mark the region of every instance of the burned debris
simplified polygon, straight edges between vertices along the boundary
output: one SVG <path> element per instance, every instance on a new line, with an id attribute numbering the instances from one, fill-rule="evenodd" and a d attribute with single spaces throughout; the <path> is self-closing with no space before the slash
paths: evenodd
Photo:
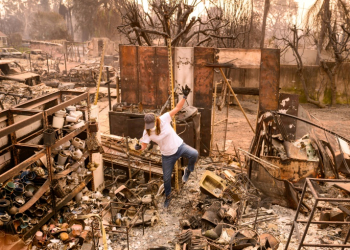
<path id="1" fill-rule="evenodd" d="M 320 111 L 302 103 L 307 102 L 326 108 L 321 99 L 331 105 L 349 103 L 347 84 L 347 44 L 350 37 L 347 5 L 318 1 L 308 9 L 308 27 L 302 29 L 296 24 L 286 28 L 265 29 L 267 16 L 273 21 L 292 19 L 298 23 L 298 10 L 294 14 L 287 11 L 298 5 L 266 0 L 264 14 L 260 13 L 254 1 L 169 1 L 147 0 L 147 4 L 128 1 L 41 1 L 41 5 L 14 0 L 0 3 L 4 10 L 0 19 L 0 28 L 12 33 L 7 36 L 0 32 L 0 100 L 0 250 L 165 250 L 269 250 L 350 248 L 350 180 L 349 107 L 342 106 Z M 281 31 L 292 32 L 293 42 L 287 34 L 281 39 Z M 268 13 L 276 7 L 287 13 Z M 310 31 L 315 24 L 316 34 Z M 261 19 L 263 30 L 259 29 Z"/>
<path id="2" fill-rule="evenodd" d="M 125 84 L 133 74 L 123 63 L 128 50 L 148 54 L 147 49 L 128 47 L 122 48 L 120 80 L 112 68 L 103 67 L 98 63 L 77 65 L 59 77 L 54 76 L 55 72 L 40 74 L 44 82 L 33 86 L 4 79 L 1 86 L 4 126 L 0 131 L 1 138 L 7 138 L 1 152 L 4 158 L 1 168 L 0 239 L 6 248 L 31 249 L 259 249 L 299 249 L 303 247 L 346 247 L 349 229 L 347 225 L 349 189 L 345 178 L 348 173 L 349 140 L 319 124 L 299 103 L 299 96 L 278 92 L 278 68 L 261 68 L 265 75 L 260 78 L 260 90 L 251 92 L 230 87 L 230 81 L 222 74 L 223 80 L 212 89 L 208 86 L 214 81 L 213 73 L 215 68 L 240 67 L 240 65 L 213 63 L 200 59 L 189 74 L 199 73 L 192 87 L 203 93 L 196 97 L 194 91 L 185 108 L 175 116 L 176 127 L 180 138 L 202 155 L 187 183 L 181 182 L 188 162 L 185 157 L 179 160 L 171 176 L 172 202 L 169 209 L 164 209 L 163 157 L 159 145 L 151 143 L 142 151 L 137 150 L 144 128 L 145 113 L 165 114 L 171 107 L 172 94 L 161 92 L 161 85 L 144 84 L 139 77 L 134 87 Z M 233 142 L 227 131 L 231 102 L 239 104 L 236 115 L 241 114 L 247 130 L 254 135 L 248 148 Z M 106 84 L 109 97 L 105 102 L 109 121 L 107 133 L 99 131 L 107 125 L 99 122 L 97 101 L 104 95 L 96 88 L 97 94 L 78 90 L 80 84 Z M 256 125 L 240 100 L 224 93 L 229 94 L 259 94 L 259 110 Z M 280 55 L 275 51 L 261 51 L 263 61 L 273 64 Z M 115 106 L 111 94 L 114 80 L 120 85 L 121 97 L 117 88 Z M 222 56 L 221 52 L 195 49 L 194 56 L 217 53 Z M 154 87 L 158 87 L 156 103 L 149 102 L 147 98 L 154 98 L 148 91 Z M 216 107 L 225 112 L 224 119 L 215 119 Z M 219 105 L 215 102 L 219 84 L 223 93 Z M 181 98 L 181 85 L 174 88 L 174 98 Z M 64 89 L 75 89 L 58 91 L 55 87 L 45 86 L 55 82 Z M 216 133 L 224 136 L 220 143 L 214 140 Z M 141 88 L 145 91 L 143 95 L 135 95 L 135 89 Z M 219 124 L 225 131 L 214 131 Z M 198 78 L 205 72 L 210 78 Z M 239 51 L 230 51 L 232 57 Z M 266 98 L 272 95 L 278 95 L 273 99 Z M 271 81 L 277 86 L 268 86 Z M 209 97 L 204 95 L 209 90 Z"/>

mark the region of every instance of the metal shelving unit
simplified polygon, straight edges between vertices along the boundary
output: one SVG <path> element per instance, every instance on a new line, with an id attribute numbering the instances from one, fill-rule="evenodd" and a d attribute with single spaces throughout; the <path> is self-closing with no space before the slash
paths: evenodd
<path id="1" fill-rule="evenodd" d="M 66 91 L 58 91 L 26 102 L 15 106 L 12 108 L 0 112 L 0 123 L 6 122 L 7 126 L 0 129 L 0 140 L 8 142 L 0 148 L 0 156 L 10 152 L 13 160 L 13 167 L 0 174 L 0 183 L 4 182 L 18 174 L 44 156 L 48 159 L 51 157 L 51 149 L 59 146 L 84 132 L 89 133 L 90 99 L 90 95 L 88 92 Z M 48 146 L 27 142 L 41 135 L 49 126 L 51 117 L 54 113 L 67 107 L 78 103 L 84 100 L 87 102 L 87 115 L 85 118 L 85 125 L 57 139 L 53 145 Z M 81 160 L 60 173 L 54 174 L 51 161 L 47 160 L 48 179 L 38 190 L 32 198 L 19 208 L 19 212 L 23 213 L 38 201 L 45 192 L 50 189 L 52 180 L 60 178 L 67 175 L 79 167 L 87 158 L 92 159 L 92 152 L 85 152 Z M 25 240 L 32 236 L 44 224 L 61 208 L 71 200 L 92 180 L 93 176 L 89 175 L 71 192 L 55 204 L 55 198 L 52 199 L 52 206 L 45 216 L 32 228 L 22 236 Z M 29 127 L 34 123 L 41 121 L 40 127 L 31 131 Z M 28 157 L 22 156 L 27 153 L 22 150 L 33 152 L 35 153 Z M 19 135 L 19 130 L 24 131 L 24 135 Z M 63 100 L 68 96 L 74 96 L 68 100 Z M 30 130 L 27 133 L 26 129 Z"/>
<path id="2" fill-rule="evenodd" d="M 285 250 L 289 250 L 288 249 L 294 230 L 298 241 L 298 245 L 297 249 L 299 250 L 306 247 L 316 247 L 316 249 L 323 248 L 329 249 L 330 248 L 341 248 L 342 250 L 346 248 L 350 248 L 350 244 L 348 244 L 348 240 L 350 236 L 350 229 L 347 229 L 348 231 L 344 240 L 342 244 L 327 244 L 309 243 L 305 243 L 305 239 L 311 224 L 326 225 L 332 224 L 339 225 L 350 225 L 350 221 L 343 220 L 341 221 L 322 221 L 321 218 L 318 220 L 314 218 L 315 213 L 320 202 L 327 202 L 340 208 L 345 204 L 348 205 L 350 202 L 350 198 L 331 197 L 327 197 L 323 194 L 322 196 L 316 187 L 318 183 L 345 184 L 349 184 L 350 182 L 349 180 L 334 179 L 327 179 L 307 178 L 304 185 L 299 203 L 296 212 L 290 233 L 285 246 Z M 311 194 L 314 201 L 312 208 L 308 217 L 306 220 L 300 219 L 299 220 L 299 216 L 302 210 L 305 194 L 309 190 Z M 300 224 L 305 224 L 304 231 L 300 230 Z"/>

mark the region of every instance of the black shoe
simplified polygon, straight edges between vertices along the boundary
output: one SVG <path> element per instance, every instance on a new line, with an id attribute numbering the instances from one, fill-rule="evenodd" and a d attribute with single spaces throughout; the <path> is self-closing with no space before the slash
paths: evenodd
<path id="1" fill-rule="evenodd" d="M 170 196 L 166 197 L 166 198 L 164 202 L 164 208 L 168 208 L 170 204 L 171 198 L 172 200 L 171 196 Z"/>
<path id="2" fill-rule="evenodd" d="M 184 176 L 183 174 L 182 180 L 184 183 L 188 181 L 186 180 L 188 180 L 191 173 L 187 168 L 184 170 Z"/>

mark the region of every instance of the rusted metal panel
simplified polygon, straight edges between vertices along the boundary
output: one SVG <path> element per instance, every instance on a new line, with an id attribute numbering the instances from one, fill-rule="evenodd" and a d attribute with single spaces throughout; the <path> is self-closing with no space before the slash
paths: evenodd
<path id="1" fill-rule="evenodd" d="M 195 145 L 195 139 L 194 126 L 192 120 L 191 122 L 176 124 L 177 132 L 179 135 L 187 145 L 189 145 L 192 147 L 196 146 Z"/>
<path id="2" fill-rule="evenodd" d="M 126 135 L 127 131 L 127 127 L 126 118 L 128 117 L 120 115 L 118 112 L 110 111 L 109 114 L 109 122 L 110 134 L 115 135 L 123 136 Z"/>
<path id="3" fill-rule="evenodd" d="M 155 74 L 154 70 L 155 68 L 155 47 L 151 47 L 147 46 L 148 47 L 138 47 L 138 62 L 139 68 L 138 72 L 139 78 L 138 84 L 139 88 L 139 101 L 146 107 L 155 107 L 156 102 L 157 98 L 156 93 L 156 83 L 154 78 Z"/>
<path id="4" fill-rule="evenodd" d="M 133 118 L 131 119 L 127 119 L 127 134 L 125 134 L 131 138 L 138 138 L 138 139 L 142 137 L 143 136 L 144 126 L 145 123 L 144 118 Z"/>
<path id="5" fill-rule="evenodd" d="M 195 132 L 195 136 L 196 140 L 195 143 L 195 147 L 198 152 L 201 152 L 201 148 L 200 141 L 201 143 L 200 135 L 201 119 L 201 113 L 198 113 L 197 115 L 193 117 L 194 128 Z"/>
<path id="6" fill-rule="evenodd" d="M 259 111 L 261 112 L 270 111 L 274 111 L 278 110 L 279 104 L 279 93 L 280 71 L 280 50 L 276 49 L 261 49 L 261 59 L 260 78 L 259 89 L 260 87 L 259 96 L 260 94 L 259 101 Z"/>
<path id="7" fill-rule="evenodd" d="M 119 49 L 120 57 L 121 91 L 121 101 L 129 103 L 139 103 L 139 94 L 138 75 L 137 52 L 137 46 L 130 46 L 120 45 Z"/>
<path id="8" fill-rule="evenodd" d="M 201 127 L 200 128 L 200 136 L 201 140 L 200 149 L 200 156 L 209 156 L 210 150 L 211 130 L 211 109 L 208 109 L 198 108 L 198 110 L 201 114 L 201 118 L 200 123 Z"/>
<path id="9" fill-rule="evenodd" d="M 280 93 L 279 102 L 279 112 L 289 114 L 294 116 L 298 116 L 299 96 L 299 95 L 294 94 Z M 295 140 L 296 131 L 297 127 L 297 120 L 290 117 L 282 116 L 281 119 L 285 129 L 288 140 L 293 141 Z"/>
<path id="10" fill-rule="evenodd" d="M 206 63 L 214 63 L 214 48 L 194 47 L 194 79 L 193 96 L 194 100 L 193 101 L 193 105 L 197 107 L 211 109 L 212 105 L 212 98 L 214 73 L 214 69 L 210 67 L 206 67 Z"/>
<path id="11" fill-rule="evenodd" d="M 159 107 L 163 106 L 167 99 L 169 95 L 169 89 L 168 91 L 170 84 L 169 76 L 168 57 L 168 52 L 167 47 L 156 47 L 156 52 L 155 56 L 156 62 L 154 69 L 154 77 L 157 89 L 157 93 L 156 104 Z"/>
<path id="12" fill-rule="evenodd" d="M 254 161 L 251 165 L 251 180 L 256 188 L 257 188 L 267 196 L 268 196 L 272 204 L 278 204 L 282 206 L 291 208 L 296 209 L 298 205 L 299 200 L 298 195 L 294 187 L 288 180 L 284 180 L 274 177 L 266 168 L 259 164 Z"/>
<path id="13" fill-rule="evenodd" d="M 290 159 L 287 165 L 284 161 L 283 163 L 279 157 L 267 156 L 261 156 L 262 159 L 272 163 L 280 168 L 280 172 L 273 170 L 269 171 L 274 177 L 289 181 L 296 184 L 300 184 L 301 187 L 304 183 L 306 178 L 316 178 L 318 173 L 318 169 L 319 161 L 311 161 L 295 159 Z"/>
<path id="14" fill-rule="evenodd" d="M 129 136 L 128 131 L 130 131 L 133 129 L 142 129 L 143 132 L 144 124 L 139 128 L 139 125 L 135 125 L 129 129 L 128 126 L 132 124 L 127 122 L 128 119 L 133 119 L 142 118 L 143 120 L 144 115 L 142 114 L 137 114 L 120 112 L 110 111 L 109 113 L 110 133 L 110 134 L 114 135 L 123 136 Z"/>

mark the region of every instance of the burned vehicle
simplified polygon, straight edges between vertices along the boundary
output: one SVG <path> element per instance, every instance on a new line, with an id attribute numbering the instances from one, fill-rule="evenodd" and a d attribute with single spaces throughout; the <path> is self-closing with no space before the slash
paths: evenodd
<path id="1" fill-rule="evenodd" d="M 0 53 L 0 57 L 13 57 L 20 58 L 22 55 L 22 53 L 17 50 L 13 48 L 1 48 Z"/>
<path id="2" fill-rule="evenodd" d="M 35 49 L 33 50 L 27 51 L 23 54 L 25 59 L 37 60 L 43 61 L 47 59 L 47 58 L 51 58 L 51 55 L 49 55 L 45 52 L 39 49 Z"/>
<path id="3" fill-rule="evenodd" d="M 11 60 L 0 60 L 0 81 L 5 80 L 10 80 L 24 83 L 27 85 L 32 86 L 36 85 L 40 83 L 40 76 L 37 74 L 30 72 L 25 72 L 22 66 L 15 62 Z"/>

